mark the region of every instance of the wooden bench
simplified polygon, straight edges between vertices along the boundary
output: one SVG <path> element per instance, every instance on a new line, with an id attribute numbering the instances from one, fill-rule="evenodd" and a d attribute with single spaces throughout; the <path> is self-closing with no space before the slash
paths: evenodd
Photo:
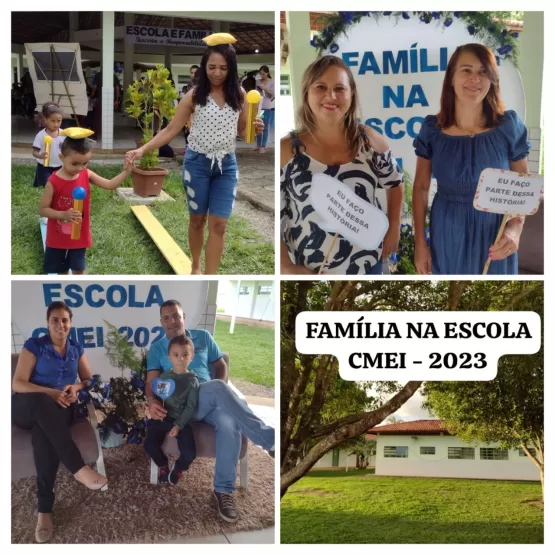
<path id="1" fill-rule="evenodd" d="M 134 205 L 130 208 L 139 221 L 143 226 L 172 268 L 177 275 L 187 275 L 191 274 L 192 266 L 192 262 L 166 230 L 154 216 L 147 206 L 143 205 Z"/>

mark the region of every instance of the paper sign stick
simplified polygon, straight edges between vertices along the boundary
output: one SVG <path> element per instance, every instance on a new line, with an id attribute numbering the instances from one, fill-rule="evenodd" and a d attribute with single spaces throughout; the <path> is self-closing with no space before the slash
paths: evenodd
<path id="1" fill-rule="evenodd" d="M 505 214 L 503 218 L 502 222 L 500 226 L 499 231 L 495 240 L 494 244 L 498 242 L 500 239 L 502 235 L 510 216 L 509 214 Z M 482 275 L 487 275 L 491 261 L 493 259 L 489 258 L 488 259 L 485 264 L 483 270 Z"/>
<path id="2" fill-rule="evenodd" d="M 73 191 L 72 194 L 74 201 L 74 210 L 79 210 L 82 214 L 83 208 L 83 201 L 86 196 L 86 192 L 84 188 L 80 187 L 76 187 Z M 81 226 L 81 222 L 77 223 L 73 222 L 72 225 L 71 239 L 76 240 L 80 238 Z"/>
<path id="3" fill-rule="evenodd" d="M 50 154 L 52 139 L 50 136 L 46 135 L 44 138 L 45 148 L 45 152 L 44 167 L 49 167 L 50 159 Z"/>
<path id="4" fill-rule="evenodd" d="M 336 242 L 338 237 L 338 234 L 336 233 L 328 249 L 324 259 L 320 267 L 318 274 L 319 275 L 322 273 L 325 266 Z"/>
<path id="5" fill-rule="evenodd" d="M 256 136 L 254 124 L 256 118 L 258 113 L 258 108 L 261 97 L 260 93 L 256 90 L 252 90 L 247 94 L 248 112 L 247 122 L 246 137 L 246 143 L 254 143 L 256 140 Z"/>

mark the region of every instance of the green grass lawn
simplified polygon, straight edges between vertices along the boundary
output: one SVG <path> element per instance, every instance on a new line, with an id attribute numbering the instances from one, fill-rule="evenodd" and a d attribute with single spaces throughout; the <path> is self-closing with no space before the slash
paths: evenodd
<path id="1" fill-rule="evenodd" d="M 239 379 L 253 383 L 270 387 L 274 387 L 274 330 L 235 324 L 234 334 L 229 334 L 230 322 L 218 321 L 216 325 L 215 339 L 222 350 L 230 355 L 230 380 Z"/>
<path id="2" fill-rule="evenodd" d="M 541 483 L 526 482 L 361 476 L 359 471 L 341 472 L 317 471 L 311 473 L 291 487 L 281 501 L 281 543 L 501 543 L 505 544 L 543 543 L 543 510 L 533 502 L 541 498 Z"/>
<path id="3" fill-rule="evenodd" d="M 165 260 L 142 226 L 132 213 L 128 204 L 117 197 L 115 192 L 107 191 L 91 186 L 91 222 L 93 238 L 93 247 L 87 251 L 87 274 L 173 274 L 172 268 Z M 43 251 L 38 218 L 38 208 L 43 188 L 32 188 L 35 167 L 30 165 L 13 165 L 12 170 L 12 274 L 42 274 Z M 263 240 L 254 227 L 242 218 L 232 216 L 228 224 L 225 248 L 219 270 L 220 274 L 274 274 L 274 245 Z M 152 207 L 152 212 L 190 258 L 187 235 L 189 217 L 180 172 L 171 171 L 166 178 L 164 190 L 177 201 L 162 203 Z M 121 166 L 92 166 L 92 170 L 107 178 L 117 175 L 121 170 Z M 132 186 L 129 177 L 124 185 Z"/>

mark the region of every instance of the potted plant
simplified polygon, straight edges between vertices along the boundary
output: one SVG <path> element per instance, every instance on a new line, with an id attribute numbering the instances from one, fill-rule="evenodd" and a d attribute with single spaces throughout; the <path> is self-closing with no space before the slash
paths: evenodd
<path id="1" fill-rule="evenodd" d="M 175 112 L 175 101 L 179 97 L 169 77 L 170 71 L 162 65 L 157 65 L 155 69 L 148 70 L 144 76 L 129 86 L 127 92 L 127 102 L 126 111 L 129 116 L 136 119 L 142 131 L 142 138 L 137 146 L 142 146 L 151 140 L 157 132 L 163 119 L 171 119 Z M 137 167 L 133 167 L 132 173 L 133 187 L 135 193 L 143 197 L 159 195 L 162 189 L 165 175 L 167 175 L 168 170 L 158 167 L 158 151 L 154 150 L 142 157 Z"/>
<path id="2" fill-rule="evenodd" d="M 117 328 L 108 322 L 105 322 L 108 327 L 108 333 L 105 341 L 106 355 L 111 364 L 119 369 L 122 377 L 110 378 L 109 382 L 101 382 L 98 375 L 94 376 L 81 398 L 84 402 L 91 398 L 95 407 L 104 417 L 99 426 L 102 446 L 106 448 L 120 446 L 125 435 L 128 443 L 140 443 L 145 435 L 145 420 L 139 409 L 145 401 L 144 393 L 146 368 L 146 355 L 144 351 L 139 355 L 127 341 L 127 337 L 119 332 Z"/>

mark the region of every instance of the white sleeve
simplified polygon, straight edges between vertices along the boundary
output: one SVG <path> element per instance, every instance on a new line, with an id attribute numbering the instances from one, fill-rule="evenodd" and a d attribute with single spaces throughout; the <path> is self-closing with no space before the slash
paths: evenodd
<path id="1" fill-rule="evenodd" d="M 44 136 L 42 131 L 40 131 L 36 136 L 33 142 L 33 148 L 38 148 L 41 152 L 44 151 L 44 142 L 43 138 Z"/>

